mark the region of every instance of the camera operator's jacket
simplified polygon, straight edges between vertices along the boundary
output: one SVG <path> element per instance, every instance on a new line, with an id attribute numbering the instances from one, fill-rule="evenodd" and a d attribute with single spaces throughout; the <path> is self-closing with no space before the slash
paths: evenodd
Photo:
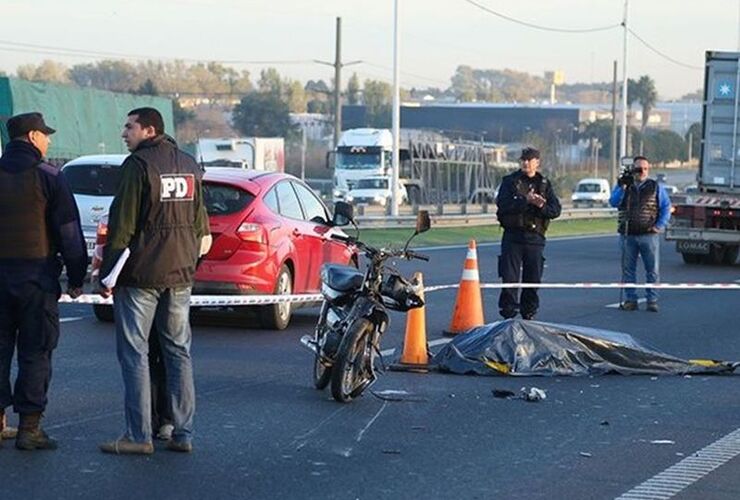
<path id="1" fill-rule="evenodd" d="M 504 177 L 497 196 L 497 217 L 501 225 L 505 230 L 505 236 L 513 241 L 523 243 L 544 244 L 546 231 L 549 225 L 550 220 L 559 217 L 561 212 L 561 205 L 549 181 L 539 173 L 530 178 L 521 171 L 517 171 Z M 539 208 L 527 202 L 526 196 L 531 190 L 547 199 L 545 205 Z"/>
<path id="2" fill-rule="evenodd" d="M 163 134 L 143 142 L 124 160 L 121 183 L 110 210 L 107 242 L 100 274 L 101 278 L 109 274 L 124 250 L 128 248 L 131 252 L 117 280 L 117 285 L 141 288 L 170 288 L 192 286 L 202 237 L 210 233 L 203 201 L 202 186 L 202 170 L 192 157 L 179 150 L 174 140 Z"/>
<path id="3" fill-rule="evenodd" d="M 632 184 L 625 188 L 622 184 L 618 184 L 614 189 L 610 197 L 610 204 L 614 207 L 619 209 L 618 230 L 619 234 L 637 235 L 648 234 L 654 226 L 659 230 L 664 229 L 669 220 L 671 207 L 670 198 L 664 187 L 652 179 L 648 179 L 638 184 Z"/>

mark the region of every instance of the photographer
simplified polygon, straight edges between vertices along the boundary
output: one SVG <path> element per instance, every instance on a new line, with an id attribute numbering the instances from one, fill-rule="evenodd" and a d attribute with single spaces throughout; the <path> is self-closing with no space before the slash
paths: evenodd
<path id="1" fill-rule="evenodd" d="M 666 226 L 670 217 L 671 204 L 669 196 L 662 185 L 649 178 L 650 163 L 645 156 L 636 156 L 632 164 L 623 171 L 610 197 L 610 205 L 619 209 L 618 228 L 622 253 L 622 282 L 627 283 L 636 283 L 636 269 L 638 256 L 641 256 L 645 270 L 647 283 L 657 283 L 659 279 L 659 235 Z M 625 301 L 619 306 L 623 311 L 635 311 L 638 307 L 636 288 L 625 288 Z M 647 311 L 658 312 L 658 295 L 656 289 L 646 288 Z"/>

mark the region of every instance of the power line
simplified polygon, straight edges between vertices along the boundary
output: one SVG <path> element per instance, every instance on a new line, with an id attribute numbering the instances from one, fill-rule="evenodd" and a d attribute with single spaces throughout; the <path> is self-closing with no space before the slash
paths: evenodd
<path id="1" fill-rule="evenodd" d="M 606 26 L 587 28 L 563 28 L 540 25 L 521 20 L 496 11 L 473 0 L 463 0 L 463 1 L 476 7 L 481 10 L 505 20 L 531 28 L 546 31 L 565 33 L 587 33 L 612 30 L 621 26 L 621 24 L 615 24 Z"/>
<path id="2" fill-rule="evenodd" d="M 124 59 L 145 60 L 158 60 L 179 61 L 191 63 L 208 63 L 256 65 L 265 65 L 272 64 L 276 65 L 289 64 L 313 64 L 314 60 L 220 60 L 200 59 L 148 56 L 140 55 L 97 51 L 32 44 L 0 40 L 0 44 L 6 47 L 0 47 L 0 49 L 5 51 L 14 50 L 22 52 L 26 52 L 43 54 L 73 56 L 91 58 L 108 57 L 112 57 Z"/>
<path id="3" fill-rule="evenodd" d="M 691 69 L 700 70 L 705 69 L 702 67 L 688 64 L 675 59 L 654 47 L 632 30 L 633 29 L 628 28 L 629 33 L 645 46 L 645 47 L 667 60 L 677 65 Z"/>
<path id="4" fill-rule="evenodd" d="M 408 72 L 402 71 L 401 73 L 407 76 L 431 82 L 448 86 L 450 82 L 443 81 L 438 79 L 432 78 L 426 76 Z M 362 62 L 369 66 L 381 69 L 392 71 L 392 67 L 381 65 L 366 61 Z"/>

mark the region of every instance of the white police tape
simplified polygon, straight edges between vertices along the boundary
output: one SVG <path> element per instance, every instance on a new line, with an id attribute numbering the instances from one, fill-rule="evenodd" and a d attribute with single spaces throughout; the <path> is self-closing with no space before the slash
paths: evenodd
<path id="1" fill-rule="evenodd" d="M 580 282 L 582 283 L 481 283 L 480 288 L 487 289 L 523 288 L 554 289 L 600 289 L 643 288 L 648 287 L 656 289 L 685 290 L 740 290 L 740 283 L 658 283 L 650 284 Z M 323 300 L 321 294 L 298 294 L 294 295 L 193 295 L 190 302 L 191 306 L 235 306 L 266 305 L 284 303 L 317 303 Z M 104 298 L 96 294 L 84 294 L 73 300 L 68 294 L 64 294 L 59 298 L 59 303 L 89 304 L 100 305 L 112 305 L 113 301 L 112 297 Z M 423 289 L 425 293 L 459 288 L 459 284 L 428 286 Z"/>

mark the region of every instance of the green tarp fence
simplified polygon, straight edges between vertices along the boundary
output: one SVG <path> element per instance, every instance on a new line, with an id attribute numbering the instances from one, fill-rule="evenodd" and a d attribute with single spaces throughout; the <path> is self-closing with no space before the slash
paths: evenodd
<path id="1" fill-rule="evenodd" d="M 10 116 L 21 113 L 35 111 L 43 113 L 46 123 L 58 131 L 52 137 L 52 143 L 47 157 L 52 159 L 67 160 L 86 154 L 104 154 L 128 153 L 120 136 L 128 112 L 134 108 L 147 106 L 156 108 L 163 114 L 166 133 L 174 136 L 172 101 L 166 98 L 118 93 L 88 88 L 29 81 L 7 77 L 0 77 L 0 132 L 3 144 L 7 143 L 8 139 L 5 123 Z"/>

